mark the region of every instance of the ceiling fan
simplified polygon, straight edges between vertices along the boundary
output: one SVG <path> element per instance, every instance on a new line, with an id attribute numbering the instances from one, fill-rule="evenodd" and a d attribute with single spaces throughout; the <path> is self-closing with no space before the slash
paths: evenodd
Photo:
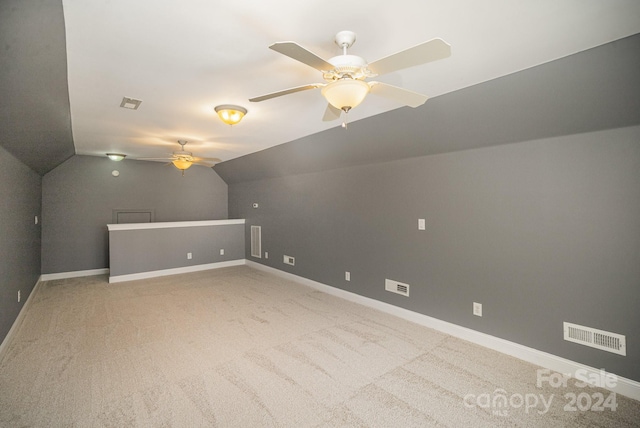
<path id="1" fill-rule="evenodd" d="M 182 176 L 184 176 L 184 171 L 189 168 L 194 164 L 203 165 L 209 167 L 213 167 L 214 164 L 221 162 L 221 159 L 217 158 L 199 157 L 193 156 L 192 152 L 189 152 L 185 150 L 186 141 L 179 140 L 178 142 L 182 149 L 173 152 L 171 156 L 159 158 L 139 158 L 139 160 L 164 161 L 170 161 L 167 165 L 172 164 L 178 169 L 182 171 Z"/>
<path id="2" fill-rule="evenodd" d="M 331 121 L 339 118 L 342 112 L 347 113 L 362 102 L 369 92 L 415 108 L 427 101 L 427 96 L 385 83 L 374 81 L 366 81 L 366 79 L 449 57 L 451 53 L 450 45 L 438 37 L 369 63 L 359 56 L 347 54 L 347 49 L 355 43 L 356 35 L 353 31 L 341 31 L 335 35 L 335 42 L 343 51 L 342 55 L 325 60 L 295 42 L 288 41 L 274 43 L 269 48 L 312 67 L 322 72 L 322 76 L 326 83 L 314 83 L 295 87 L 252 98 L 248 101 L 258 102 L 293 93 L 307 90 L 321 88 L 321 93 L 329 102 L 322 121 Z"/>

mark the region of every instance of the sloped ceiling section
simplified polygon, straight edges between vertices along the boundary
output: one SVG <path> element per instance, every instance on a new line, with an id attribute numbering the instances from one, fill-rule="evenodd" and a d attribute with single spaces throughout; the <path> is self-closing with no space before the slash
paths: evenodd
<path id="1" fill-rule="evenodd" d="M 0 51 L 0 130 L 0 145 L 41 176 L 75 154 L 72 132 L 68 90 L 64 19 L 61 0 L 26 1 L 22 0 L 1 0 L 0 5 L 0 40 L 2 44 Z"/>
<path id="2" fill-rule="evenodd" d="M 440 153 L 630 126 L 640 124 L 640 33 L 632 36 L 516 73 L 430 99 L 425 105 L 415 109 L 403 108 L 351 123 L 347 130 L 335 128 L 216 165 L 214 169 L 228 184 L 268 177 L 275 177 Z"/>

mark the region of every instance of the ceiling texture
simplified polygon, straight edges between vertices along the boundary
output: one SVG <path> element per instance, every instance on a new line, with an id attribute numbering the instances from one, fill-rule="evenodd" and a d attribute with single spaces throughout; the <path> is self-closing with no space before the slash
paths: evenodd
<path id="1" fill-rule="evenodd" d="M 179 148 L 177 140 L 188 140 L 187 149 L 197 156 L 219 158 L 228 161 L 299 139 L 312 143 L 317 135 L 330 135 L 335 141 L 354 140 L 365 142 L 382 133 L 387 140 L 400 135 L 424 135 L 426 122 L 437 134 L 445 124 L 452 132 L 471 120 L 482 132 L 482 118 L 497 112 L 508 120 L 512 101 L 531 98 L 535 107 L 544 115 L 545 104 L 578 93 L 597 76 L 577 75 L 575 80 L 566 74 L 581 67 L 602 67 L 576 54 L 640 33 L 640 3 L 636 0 L 599 0 L 485 1 L 463 0 L 441 1 L 422 0 L 329 2 L 325 1 L 247 0 L 242 2 L 145 0 L 45 0 L 38 2 L 3 0 L 0 11 L 0 34 L 3 44 L 0 71 L 2 146 L 40 174 L 44 174 L 74 154 L 103 156 L 108 152 L 125 153 L 129 159 L 164 156 Z M 438 36 L 451 44 L 452 57 L 380 76 L 377 80 L 428 95 L 431 99 L 415 110 L 371 94 L 349 113 L 349 129 L 340 128 L 341 121 L 324 122 L 322 118 L 327 104 L 318 90 L 301 92 L 257 103 L 248 102 L 249 98 L 304 84 L 323 82 L 319 71 L 267 48 L 276 41 L 295 41 L 326 60 L 342 52 L 333 42 L 336 32 L 351 29 L 358 37 L 349 53 L 363 57 L 370 62 Z M 213 107 L 222 104 L 237 104 L 249 110 L 240 124 L 231 127 L 218 120 Z M 453 139 L 442 137 L 431 152 L 406 148 L 406 156 L 470 148 L 453 144 L 447 148 L 437 146 Z M 354 159 L 352 163 L 393 159 L 392 144 L 369 159 Z M 143 100 L 138 110 L 120 108 L 123 96 Z M 613 63 L 609 68 L 636 67 L 638 51 L 631 62 Z M 563 110 L 593 98 L 577 98 L 575 102 L 556 103 Z M 570 56 L 574 69 L 551 63 Z M 563 80 L 538 79 L 546 73 L 562 76 Z M 222 171 L 239 162 L 223 162 L 215 168 Z M 597 88 L 587 88 L 592 96 L 598 96 Z M 501 138 L 509 141 L 508 125 Z M 367 146 L 354 144 L 360 154 Z M 603 88 L 610 88 L 613 82 L 602 82 Z M 634 79 L 627 69 L 625 81 Z M 530 137 L 540 136 L 531 127 Z M 458 120 L 451 112 L 460 112 Z"/>

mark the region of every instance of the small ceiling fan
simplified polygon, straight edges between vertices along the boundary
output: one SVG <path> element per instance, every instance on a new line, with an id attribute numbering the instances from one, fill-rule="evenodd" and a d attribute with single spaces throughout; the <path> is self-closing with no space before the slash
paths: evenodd
<path id="1" fill-rule="evenodd" d="M 451 53 L 451 46 L 441 39 L 436 38 L 369 63 L 359 56 L 347 54 L 347 49 L 352 46 L 356 39 L 356 34 L 351 31 L 340 31 L 335 37 L 335 43 L 343 49 L 344 54 L 325 60 L 295 42 L 288 41 L 274 43 L 269 48 L 312 67 L 322 72 L 322 76 L 326 83 L 314 83 L 295 87 L 252 98 L 248 101 L 258 102 L 293 93 L 307 90 L 321 88 L 321 93 L 329 102 L 323 118 L 324 122 L 339 119 L 342 112 L 347 113 L 362 102 L 369 92 L 415 108 L 427 101 L 427 96 L 385 83 L 374 81 L 366 81 L 366 79 L 449 57 Z"/>
<path id="2" fill-rule="evenodd" d="M 182 176 L 184 176 L 184 171 L 189 168 L 194 164 L 203 165 L 208 167 L 212 167 L 217 163 L 221 162 L 221 159 L 217 158 L 199 157 L 193 156 L 192 152 L 189 152 L 185 150 L 186 141 L 179 140 L 178 142 L 182 149 L 173 152 L 172 156 L 157 158 L 139 158 L 139 160 L 162 161 L 170 161 L 167 165 L 172 164 L 178 169 L 182 171 Z"/>

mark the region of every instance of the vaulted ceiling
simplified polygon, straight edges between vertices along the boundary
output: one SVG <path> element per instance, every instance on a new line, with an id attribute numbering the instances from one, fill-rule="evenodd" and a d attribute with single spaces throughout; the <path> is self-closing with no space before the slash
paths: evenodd
<path id="1" fill-rule="evenodd" d="M 321 154 L 311 169 L 346 158 L 352 164 L 482 146 L 484 140 L 496 143 L 637 123 L 638 103 L 624 93 L 637 94 L 638 41 L 631 36 L 640 32 L 640 3 L 634 0 L 612 2 L 575 0 L 530 2 L 457 0 L 449 2 L 422 1 L 378 2 L 260 1 L 228 2 L 180 1 L 112 1 L 46 0 L 38 2 L 7 0 L 0 4 L 0 35 L 2 42 L 0 77 L 2 146 L 42 175 L 74 154 L 102 156 L 111 151 L 126 153 L 130 158 L 162 156 L 180 148 L 175 141 L 186 139 L 195 155 L 222 158 L 224 162 L 215 168 L 230 180 L 238 179 L 229 170 L 264 168 L 265 161 L 279 167 L 278 146 L 292 141 L 314 153 L 314 143 L 330 140 L 340 157 Z M 392 73 L 377 79 L 431 96 L 425 105 L 412 109 L 372 95 L 349 113 L 350 126 L 345 132 L 338 122 L 321 121 L 327 103 L 316 89 L 257 103 L 248 103 L 250 97 L 322 80 L 317 70 L 267 49 L 275 41 L 294 40 L 325 59 L 341 53 L 332 40 L 337 30 L 355 30 L 358 39 L 350 51 L 371 61 L 438 36 L 452 45 L 451 58 Z M 236 103 L 250 110 L 243 122 L 231 128 L 215 118 L 214 105 Z M 119 104 L 124 96 L 143 100 L 139 110 L 122 109 Z M 579 114 L 554 121 L 554 114 L 574 108 Z M 275 147 L 247 163 L 245 155 Z M 354 142 L 346 152 L 337 146 L 347 141 Z M 594 99 L 602 101 L 597 110 L 588 110 Z M 426 138 L 430 144 L 418 146 L 410 142 Z M 365 145 L 373 139 L 382 143 Z"/>

